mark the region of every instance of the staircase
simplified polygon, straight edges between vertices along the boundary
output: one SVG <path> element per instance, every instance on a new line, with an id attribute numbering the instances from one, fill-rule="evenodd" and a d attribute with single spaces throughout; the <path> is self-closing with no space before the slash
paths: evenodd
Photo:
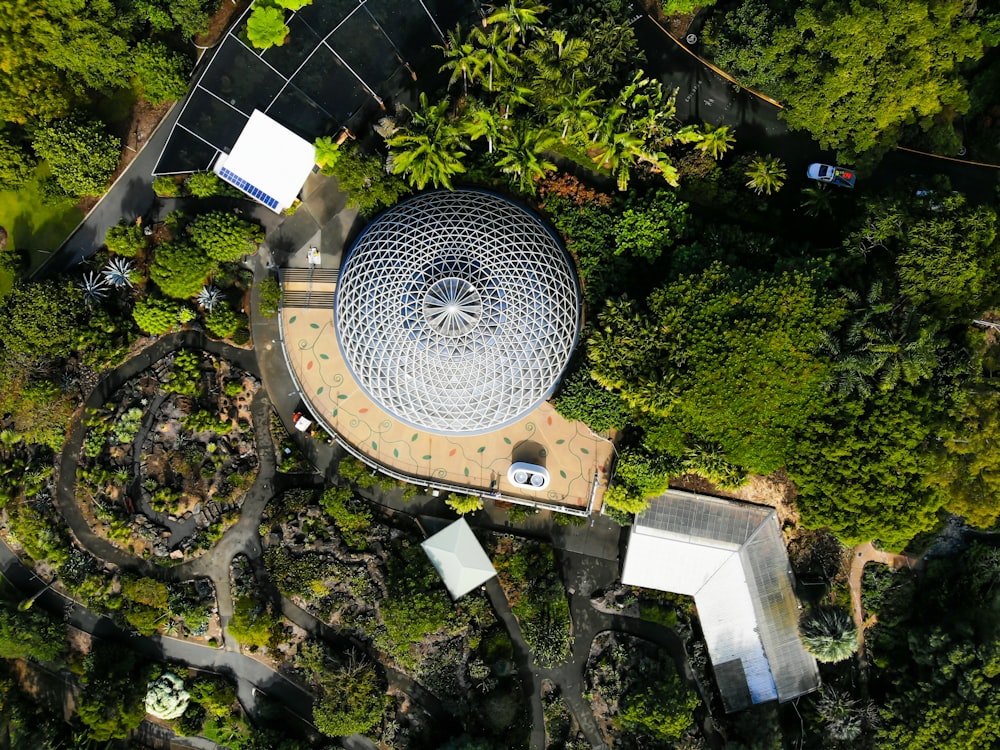
<path id="1" fill-rule="evenodd" d="M 312 268 L 283 268 L 278 270 L 282 286 L 282 305 L 286 308 L 323 308 L 332 309 L 334 303 L 336 283 L 339 277 L 339 269 Z"/>

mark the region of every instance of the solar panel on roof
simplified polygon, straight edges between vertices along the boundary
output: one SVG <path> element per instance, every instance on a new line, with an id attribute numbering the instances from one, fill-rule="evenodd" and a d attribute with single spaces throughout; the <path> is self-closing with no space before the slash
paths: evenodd
<path id="1" fill-rule="evenodd" d="M 273 209 L 277 209 L 278 201 L 274 198 L 223 166 L 218 173 L 220 177 L 230 184 L 253 197 Z"/>

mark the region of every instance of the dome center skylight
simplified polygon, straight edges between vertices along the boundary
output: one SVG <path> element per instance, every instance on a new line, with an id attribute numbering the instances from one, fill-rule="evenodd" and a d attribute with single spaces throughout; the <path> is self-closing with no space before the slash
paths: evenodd
<path id="1" fill-rule="evenodd" d="M 482 298 L 473 284 L 464 279 L 449 277 L 435 282 L 428 290 L 423 302 L 423 313 L 430 327 L 443 336 L 452 337 L 463 335 L 475 327 L 482 316 Z"/>

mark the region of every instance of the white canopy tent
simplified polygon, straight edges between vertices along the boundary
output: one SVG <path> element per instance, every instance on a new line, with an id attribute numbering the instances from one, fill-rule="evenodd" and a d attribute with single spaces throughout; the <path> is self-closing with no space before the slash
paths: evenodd
<path id="1" fill-rule="evenodd" d="M 426 540 L 421 545 L 431 562 L 439 573 L 452 598 L 456 600 L 478 587 L 496 575 L 496 571 L 466 520 L 461 518 Z"/>
<path id="2" fill-rule="evenodd" d="M 219 177 L 277 213 L 292 205 L 315 164 L 314 146 L 258 110 L 254 110 L 229 154 L 221 153 L 212 169 Z"/>

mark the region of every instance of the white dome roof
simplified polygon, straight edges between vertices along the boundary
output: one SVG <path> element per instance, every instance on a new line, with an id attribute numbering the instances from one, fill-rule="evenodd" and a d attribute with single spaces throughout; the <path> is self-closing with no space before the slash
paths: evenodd
<path id="1" fill-rule="evenodd" d="M 421 194 L 390 209 L 364 230 L 341 268 L 335 306 L 335 319 L 341 351 L 359 384 L 388 413 L 413 426 L 449 435 L 485 432 L 519 419 L 542 402 L 555 387 L 571 356 L 579 330 L 580 294 L 574 271 L 558 240 L 536 215 L 497 195 L 469 190 Z"/>

